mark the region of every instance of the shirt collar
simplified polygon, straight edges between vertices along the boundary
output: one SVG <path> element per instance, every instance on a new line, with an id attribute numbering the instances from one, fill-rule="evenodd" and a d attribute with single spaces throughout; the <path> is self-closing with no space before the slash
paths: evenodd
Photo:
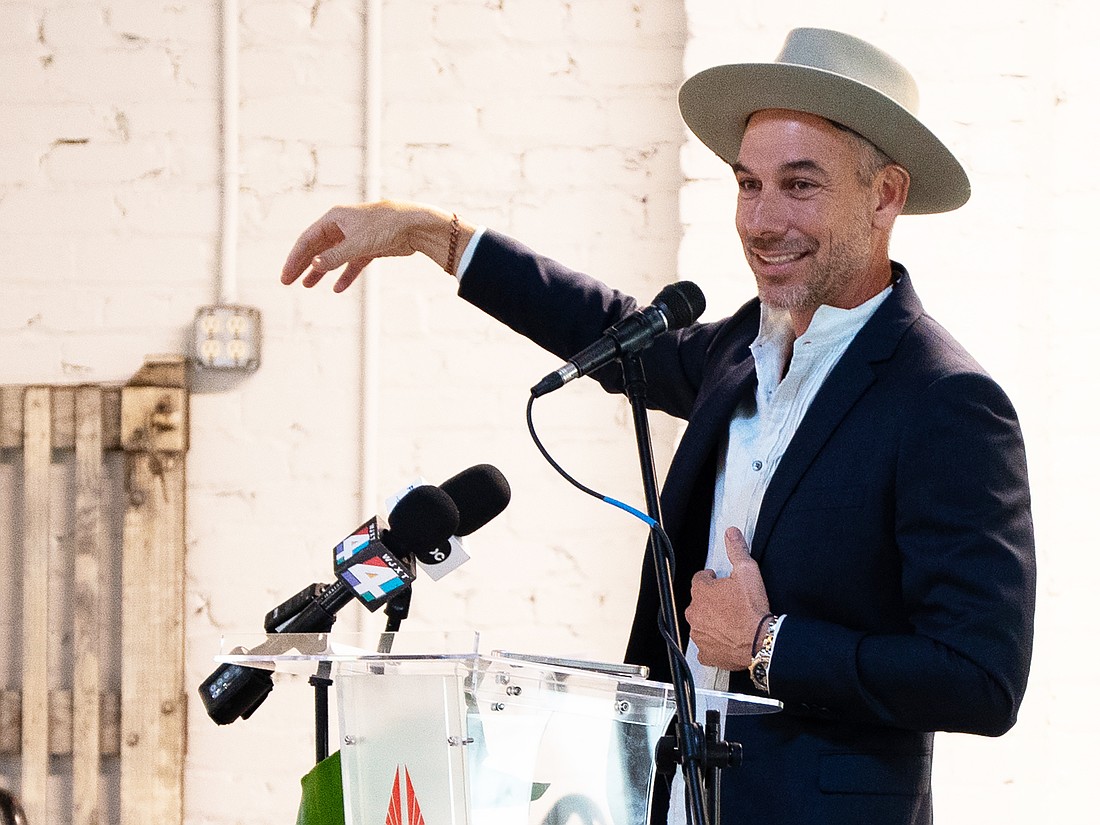
<path id="1" fill-rule="evenodd" d="M 804 334 L 796 338 L 789 310 L 776 308 L 765 304 L 761 306 L 760 327 L 757 337 L 750 346 L 757 368 L 758 379 L 762 385 L 776 385 L 781 379 L 796 343 L 813 343 L 816 352 L 846 347 L 893 290 L 893 284 L 855 308 L 843 309 L 826 305 L 817 308 Z"/>

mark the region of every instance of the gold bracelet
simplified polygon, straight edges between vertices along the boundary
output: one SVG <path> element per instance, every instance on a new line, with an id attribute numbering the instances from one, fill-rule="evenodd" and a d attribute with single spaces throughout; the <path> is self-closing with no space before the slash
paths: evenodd
<path id="1" fill-rule="evenodd" d="M 446 270 L 451 276 L 456 276 L 455 261 L 459 231 L 459 221 L 457 213 L 452 213 L 451 230 Z"/>

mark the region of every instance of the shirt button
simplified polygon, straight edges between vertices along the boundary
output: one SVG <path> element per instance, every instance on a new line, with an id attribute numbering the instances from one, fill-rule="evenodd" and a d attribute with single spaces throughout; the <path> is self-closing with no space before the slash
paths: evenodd
<path id="1" fill-rule="evenodd" d="M 759 471 L 763 468 L 763 463 L 759 460 L 752 461 L 752 467 L 753 471 Z"/>

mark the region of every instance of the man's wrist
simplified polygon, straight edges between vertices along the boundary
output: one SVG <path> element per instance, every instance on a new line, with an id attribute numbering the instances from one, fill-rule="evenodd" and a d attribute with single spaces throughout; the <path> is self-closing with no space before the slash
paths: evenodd
<path id="1" fill-rule="evenodd" d="M 771 621 L 775 619 L 775 615 L 769 612 L 763 615 L 759 621 L 755 632 L 750 652 L 750 657 L 755 657 L 760 649 L 764 635 Z"/>
<path id="2" fill-rule="evenodd" d="M 427 207 L 413 217 L 413 224 L 410 228 L 413 247 L 433 260 L 449 274 L 455 275 L 466 248 L 475 230 L 473 226 L 464 221 L 456 212 L 445 213 L 433 207 Z"/>

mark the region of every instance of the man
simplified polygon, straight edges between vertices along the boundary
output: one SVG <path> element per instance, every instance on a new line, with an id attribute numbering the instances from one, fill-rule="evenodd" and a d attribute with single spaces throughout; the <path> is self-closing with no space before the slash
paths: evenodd
<path id="1" fill-rule="evenodd" d="M 744 763 L 723 778 L 724 823 L 930 823 L 932 731 L 947 730 L 998 736 L 1014 724 L 1030 668 L 1035 586 L 1033 538 L 1023 445 L 1015 413 L 1001 390 L 952 337 L 925 314 L 904 268 L 887 257 L 890 231 L 899 214 L 954 210 L 969 198 L 969 180 L 952 154 L 916 118 L 916 87 L 906 70 L 872 45 L 836 32 L 802 28 L 791 32 L 776 63 L 717 66 L 686 81 L 679 99 L 688 126 L 734 169 L 739 189 L 736 225 L 760 295 L 728 318 L 662 335 L 644 354 L 650 405 L 689 421 L 661 493 L 664 522 L 677 556 L 676 598 L 690 626 L 689 660 L 701 686 L 767 694 L 785 704 L 782 713 L 732 719 L 726 735 L 744 747 Z M 303 234 L 283 270 L 288 284 L 308 268 L 307 287 L 346 262 L 335 289 L 344 290 L 373 257 L 423 252 L 460 277 L 460 295 L 565 359 L 637 307 L 634 300 L 494 233 L 427 206 L 386 203 L 334 209 Z M 656 626 L 657 594 L 652 566 L 646 565 L 626 657 L 669 679 L 666 655 Z M 609 367 L 593 376 L 616 392 L 621 376 Z"/>

